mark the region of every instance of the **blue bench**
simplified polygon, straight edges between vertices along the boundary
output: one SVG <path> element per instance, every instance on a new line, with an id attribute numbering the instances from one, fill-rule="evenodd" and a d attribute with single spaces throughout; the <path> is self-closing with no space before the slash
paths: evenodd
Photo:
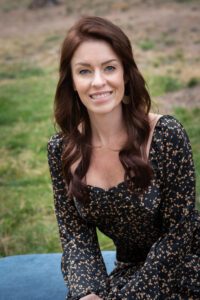
<path id="1" fill-rule="evenodd" d="M 66 296 L 67 291 L 60 268 L 61 257 L 61 253 L 52 253 L 50 254 L 33 254 L 10 256 L 0 259 L 0 300 L 64 300 Z M 103 256 L 108 273 L 110 273 L 114 267 L 115 251 L 102 251 Z"/>

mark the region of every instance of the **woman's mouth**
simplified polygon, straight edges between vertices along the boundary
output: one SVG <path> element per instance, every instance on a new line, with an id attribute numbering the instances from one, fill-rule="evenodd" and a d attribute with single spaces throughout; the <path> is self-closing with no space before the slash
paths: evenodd
<path id="1" fill-rule="evenodd" d="M 94 100 L 106 100 L 112 93 L 112 91 L 107 91 L 103 92 L 100 92 L 91 94 L 90 97 Z"/>

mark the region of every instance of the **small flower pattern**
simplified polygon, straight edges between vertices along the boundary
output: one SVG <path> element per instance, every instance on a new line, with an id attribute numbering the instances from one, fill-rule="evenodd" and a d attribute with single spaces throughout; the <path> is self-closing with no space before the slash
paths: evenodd
<path id="1" fill-rule="evenodd" d="M 154 175 L 147 189 L 143 191 L 139 188 L 134 187 L 134 181 L 129 178 L 129 184 L 125 181 L 107 190 L 97 187 L 88 185 L 88 201 L 84 204 L 76 199 L 67 197 L 67 189 L 62 172 L 61 158 L 63 146 L 63 139 L 61 134 L 55 134 L 48 142 L 48 158 L 53 187 L 55 210 L 63 252 L 61 264 L 63 276 L 68 288 L 67 299 L 77 300 L 88 294 L 93 293 L 106 300 L 129 299 L 154 300 L 161 299 L 200 299 L 200 215 L 195 209 L 195 175 L 191 147 L 187 134 L 181 124 L 172 116 L 164 115 L 158 121 L 155 127 L 150 149 L 149 159 L 154 171 Z M 96 227 L 112 239 L 116 247 L 116 266 L 111 274 L 107 274 L 104 262 L 101 253 L 96 232 Z"/>

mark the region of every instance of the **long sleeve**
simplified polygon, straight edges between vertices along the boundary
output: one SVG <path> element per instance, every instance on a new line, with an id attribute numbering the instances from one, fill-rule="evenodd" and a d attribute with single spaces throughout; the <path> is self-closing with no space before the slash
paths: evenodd
<path id="1" fill-rule="evenodd" d="M 199 299 L 200 293 L 200 288 L 199 284 L 200 280 L 200 259 L 198 251 L 200 244 L 199 236 L 200 220 L 198 213 L 194 211 L 195 195 L 195 181 L 194 168 L 190 143 L 187 135 L 181 124 L 171 116 L 166 127 L 160 129 L 160 153 L 158 153 L 159 160 L 163 163 L 160 166 L 163 179 L 162 202 L 160 208 L 160 212 L 162 223 L 162 235 L 152 246 L 147 256 L 145 263 L 135 272 L 130 275 L 125 285 L 121 286 L 115 286 L 110 292 L 108 299 L 149 299 L 153 300 L 160 299 L 182 299 L 183 295 L 187 297 L 198 297 L 193 299 Z"/>
<path id="2" fill-rule="evenodd" d="M 107 289 L 108 277 L 99 246 L 95 226 L 88 223 L 81 218 L 76 209 L 73 199 L 67 196 L 67 192 L 65 182 L 63 177 L 61 164 L 62 142 L 62 138 L 57 134 L 51 138 L 48 144 L 48 160 L 52 181 L 54 197 L 55 209 L 63 252 L 61 266 L 62 264 L 62 272 L 69 291 L 67 299 L 77 300 L 86 295 L 92 293 L 94 293 L 104 298 Z"/>
<path id="3" fill-rule="evenodd" d="M 174 119 L 172 119 L 168 126 L 167 130 L 164 133 L 163 148 L 164 154 L 163 179 L 164 177 L 163 196 L 163 201 L 161 209 L 161 212 L 163 220 L 163 231 L 166 232 L 174 225 L 185 215 L 194 210 L 195 204 L 195 173 L 191 147 L 189 139 L 184 129 L 180 123 Z"/>

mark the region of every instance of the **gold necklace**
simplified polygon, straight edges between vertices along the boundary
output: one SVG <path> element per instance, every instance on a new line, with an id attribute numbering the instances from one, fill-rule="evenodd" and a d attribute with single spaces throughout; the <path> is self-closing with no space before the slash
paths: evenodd
<path id="1" fill-rule="evenodd" d="M 122 150 L 120 149 L 115 149 L 105 146 L 97 146 L 86 144 L 90 147 L 96 149 L 104 149 L 109 150 L 114 152 L 118 152 Z"/>

